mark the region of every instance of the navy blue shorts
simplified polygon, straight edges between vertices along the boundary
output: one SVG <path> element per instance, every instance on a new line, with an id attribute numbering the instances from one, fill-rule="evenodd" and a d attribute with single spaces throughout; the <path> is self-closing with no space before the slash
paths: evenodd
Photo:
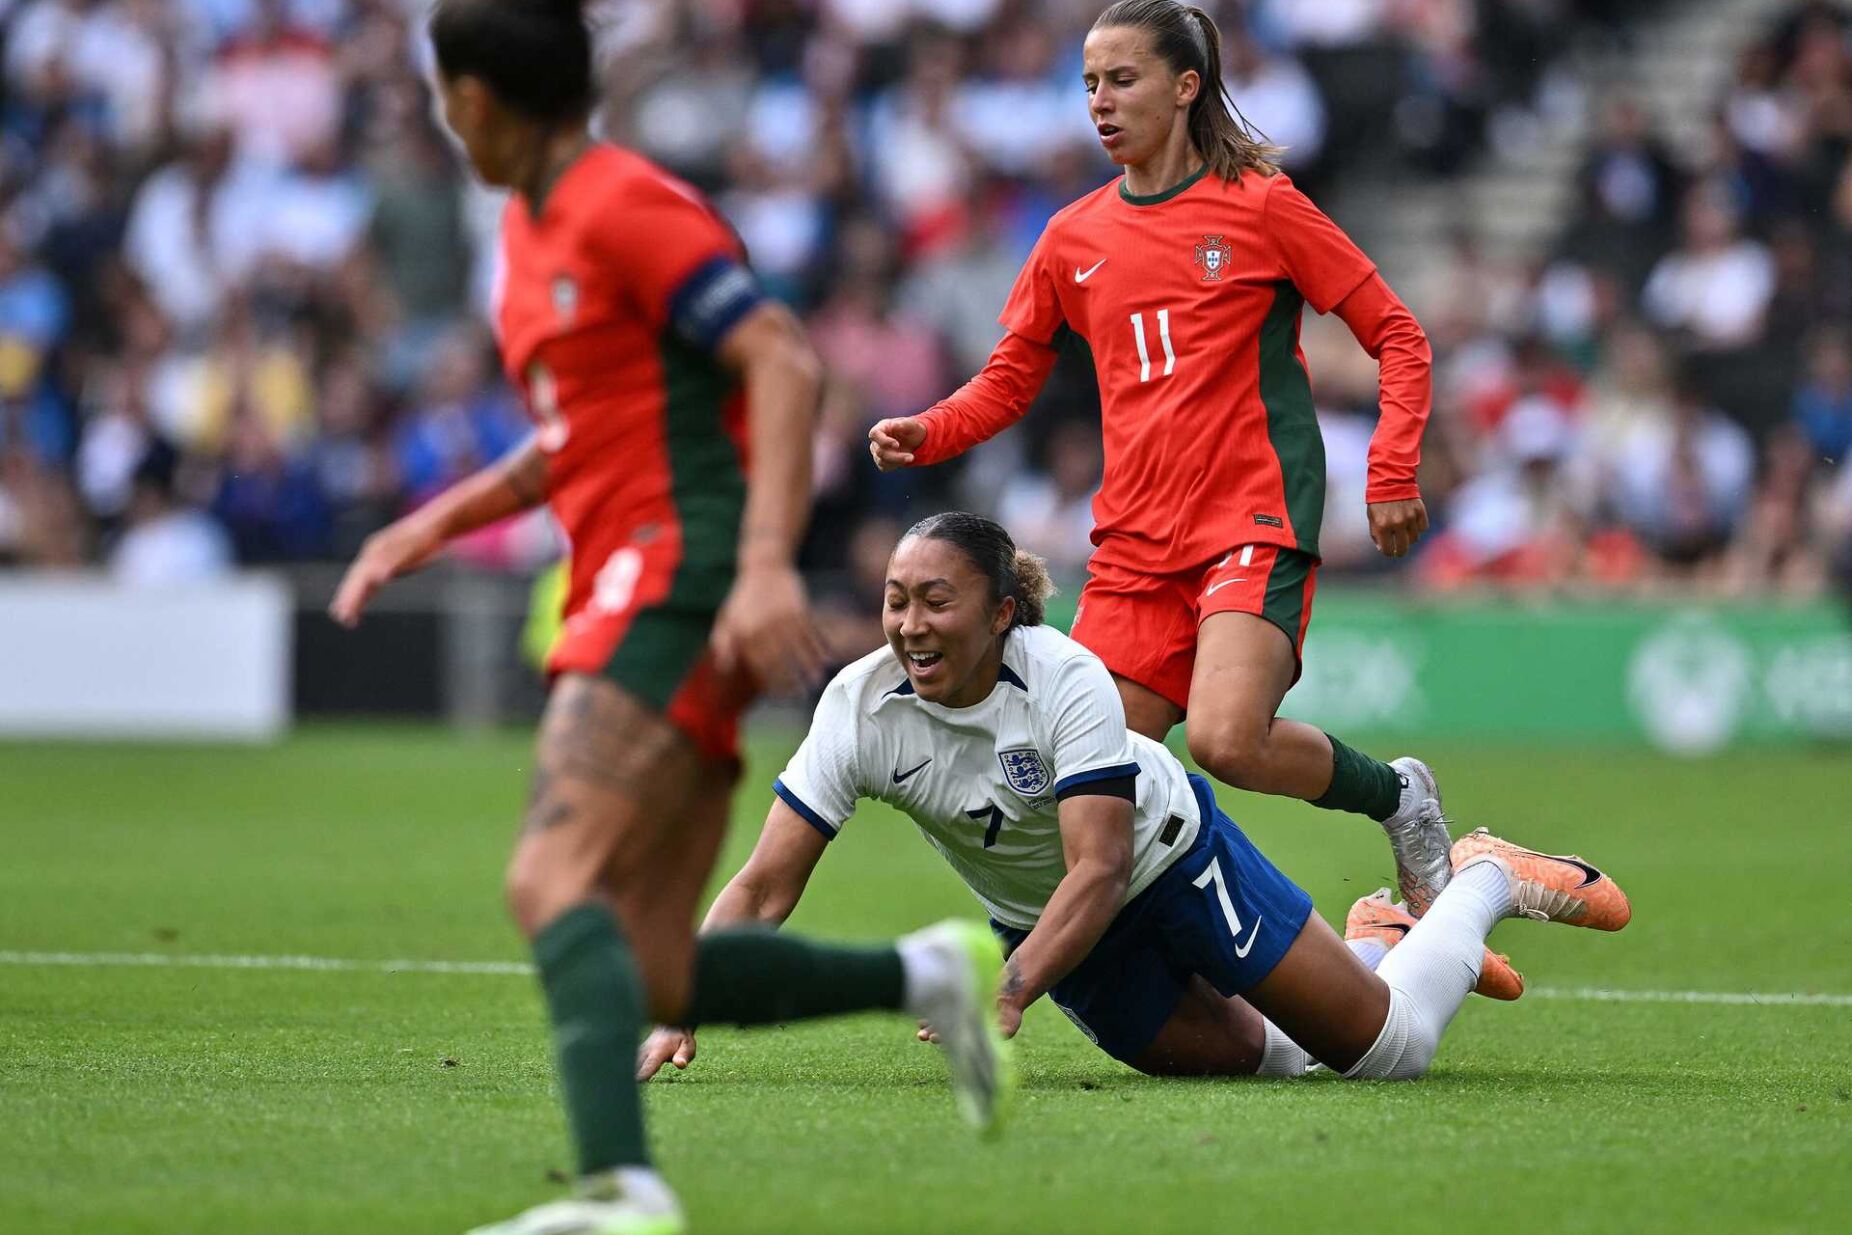
<path id="1" fill-rule="evenodd" d="M 1198 775 L 1189 776 L 1205 821 L 1190 849 L 1161 876 L 1120 911 L 1096 947 L 1050 993 L 1051 999 L 1090 1039 L 1115 1058 L 1128 1063 L 1147 1048 L 1178 1005 L 1192 975 L 1200 975 L 1225 997 L 1243 993 L 1266 978 L 1296 939 L 1313 909 L 1310 896 L 1279 871 L 1216 805 L 1209 784 Z M 993 922 L 992 926 L 1012 951 L 1029 933 Z"/>

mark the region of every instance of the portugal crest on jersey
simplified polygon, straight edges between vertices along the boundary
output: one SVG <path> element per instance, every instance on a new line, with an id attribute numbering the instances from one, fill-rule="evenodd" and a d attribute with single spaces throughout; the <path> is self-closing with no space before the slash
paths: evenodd
<path id="1" fill-rule="evenodd" d="M 1194 251 L 1194 264 L 1204 272 L 1202 281 L 1220 281 L 1232 262 L 1232 249 L 1220 235 L 1205 235 L 1202 242 L 1196 245 Z"/>
<path id="2" fill-rule="evenodd" d="M 1026 747 L 1001 751 L 998 756 L 1008 783 L 1017 793 L 1030 798 L 1039 796 L 1047 791 L 1051 782 L 1051 777 L 1037 750 Z"/>
<path id="3" fill-rule="evenodd" d="M 579 300 L 579 290 L 577 282 L 569 276 L 561 274 L 553 279 L 551 285 L 551 296 L 556 315 L 561 326 L 569 327 L 574 323 Z"/>

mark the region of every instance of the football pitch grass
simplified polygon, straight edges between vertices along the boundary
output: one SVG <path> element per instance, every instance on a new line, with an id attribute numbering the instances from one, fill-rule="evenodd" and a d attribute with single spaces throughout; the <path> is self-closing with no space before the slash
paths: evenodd
<path id="1" fill-rule="evenodd" d="M 1691 764 L 1640 753 L 1428 749 L 1460 828 L 1486 822 L 1540 848 L 1581 852 L 1615 872 L 1634 900 L 1634 923 L 1619 936 L 1513 921 L 1495 934 L 1534 988 L 1514 1006 L 1468 1001 L 1427 1080 L 1413 1083 L 1150 1081 L 1100 1055 L 1044 1001 L 1018 1038 L 1024 1088 L 1008 1134 L 980 1143 L 957 1124 L 938 1058 L 896 1017 L 703 1035 L 696 1065 L 647 1094 L 658 1158 L 700 1232 L 1041 1232 L 1377 1230 L 1740 1231 L 1837 1229 L 1852 1207 L 1852 1001 L 1690 1002 L 1592 998 L 1588 991 L 1852 996 L 1852 761 L 1844 750 L 1744 754 Z M 321 727 L 267 750 L 0 744 L 0 1232 L 457 1232 L 554 1195 L 571 1158 L 553 1093 L 540 1000 L 499 902 L 500 867 L 524 797 L 527 735 L 458 738 L 431 729 Z M 819 934 L 872 940 L 974 907 L 908 822 L 866 804 L 827 855 L 792 925 Z M 1333 919 L 1391 875 L 1386 846 L 1361 820 L 1224 791 L 1223 805 Z M 756 739 L 721 875 L 733 871 L 751 843 L 793 736 Z M 504 972 L 199 965 L 146 962 L 203 957 L 505 962 Z"/>

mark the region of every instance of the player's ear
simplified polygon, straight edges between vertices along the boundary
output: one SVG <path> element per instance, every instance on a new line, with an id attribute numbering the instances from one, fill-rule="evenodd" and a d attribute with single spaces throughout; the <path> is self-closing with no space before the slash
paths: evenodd
<path id="1" fill-rule="evenodd" d="M 1002 634 L 1009 630 L 1014 618 L 1016 610 L 1016 599 L 1012 596 L 1003 599 L 992 619 L 990 632 L 993 636 Z"/>
<path id="2" fill-rule="evenodd" d="M 1176 101 L 1179 107 L 1188 108 L 1198 96 L 1201 88 L 1201 74 L 1193 69 L 1187 69 L 1178 75 L 1176 83 Z"/>
<path id="3" fill-rule="evenodd" d="M 494 97 L 488 86 L 481 78 L 471 75 L 464 75 L 454 79 L 449 83 L 447 93 L 454 108 L 455 117 L 478 133 L 490 119 L 496 110 Z"/>

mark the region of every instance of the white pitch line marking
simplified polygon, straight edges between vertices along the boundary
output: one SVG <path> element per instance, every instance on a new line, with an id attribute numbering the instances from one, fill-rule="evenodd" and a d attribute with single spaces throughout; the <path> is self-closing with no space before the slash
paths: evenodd
<path id="1" fill-rule="evenodd" d="M 1598 1002 L 1699 1004 L 1721 1005 L 1852 1007 L 1852 995 L 1802 992 L 1760 992 L 1620 990 L 1597 988 L 1561 988 L 1541 987 L 1528 989 L 1525 995 L 1536 998 Z"/>
<path id="2" fill-rule="evenodd" d="M 530 963 L 509 961 L 452 961 L 399 959 L 373 960 L 281 955 L 197 955 L 150 953 L 92 953 L 0 951 L 0 965 L 96 967 L 157 967 L 250 970 L 285 970 L 308 971 L 531 976 L 535 971 Z"/>
<path id="3" fill-rule="evenodd" d="M 373 960 L 293 955 L 224 955 L 108 952 L 89 953 L 0 950 L 0 965 L 43 967 L 123 967 L 454 975 L 533 976 L 534 970 L 530 963 L 514 961 L 453 961 L 418 959 Z M 1525 992 L 1528 998 L 1593 1002 L 1693 1004 L 1778 1007 L 1793 1006 L 1852 1007 L 1852 993 L 1686 991 L 1535 987 Z"/>

